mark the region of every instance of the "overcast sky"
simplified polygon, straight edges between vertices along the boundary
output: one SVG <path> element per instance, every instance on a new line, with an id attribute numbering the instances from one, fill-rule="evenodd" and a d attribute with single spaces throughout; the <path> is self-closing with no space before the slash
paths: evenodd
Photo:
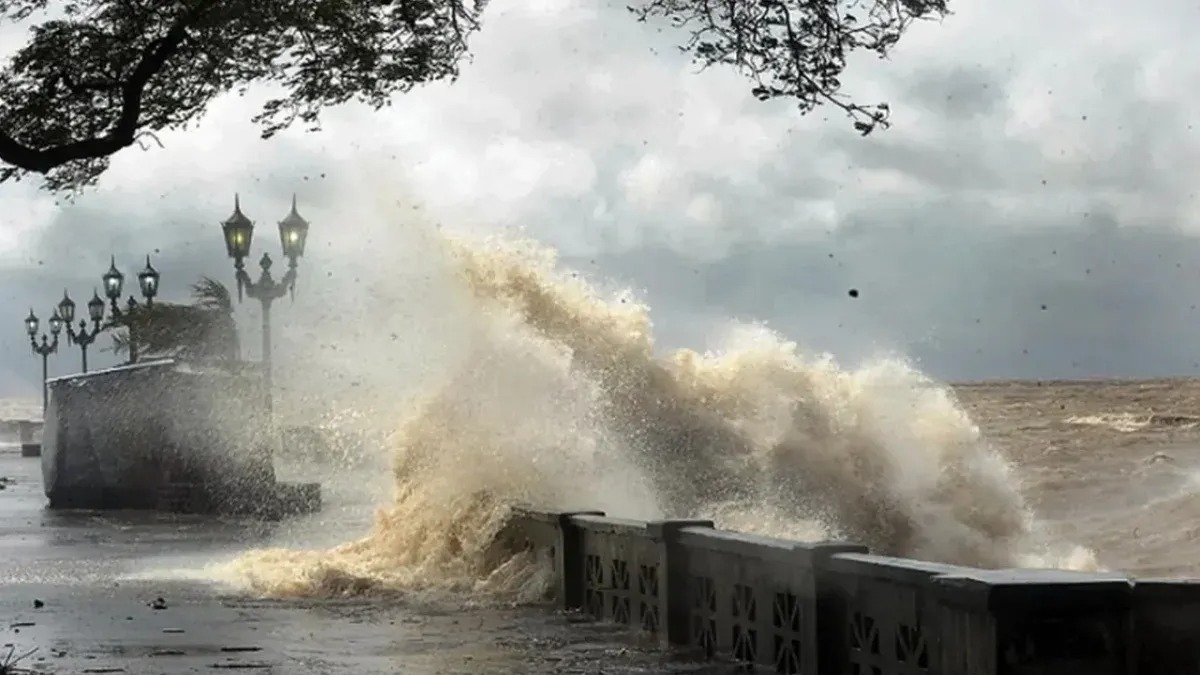
<path id="1" fill-rule="evenodd" d="M 663 346 L 705 346 L 733 320 L 761 320 L 812 349 L 829 350 L 850 364 L 882 349 L 905 354 L 942 379 L 1192 374 L 1200 372 L 1200 225 L 1196 221 L 1200 49 L 1188 28 L 1200 23 L 1200 6 L 1180 0 L 1156 2 L 1154 11 L 1116 0 L 1061 2 L 953 0 L 954 16 L 913 29 L 889 61 L 863 58 L 844 77 L 849 93 L 892 104 L 895 126 L 864 140 L 832 109 L 803 118 L 785 103 L 759 104 L 739 76 L 718 69 L 699 73 L 672 50 L 673 33 L 635 22 L 618 3 L 589 0 L 500 0 L 493 3 L 459 82 L 417 90 L 378 114 L 355 107 L 332 111 L 319 135 L 296 130 L 264 142 L 249 121 L 265 92 L 219 100 L 197 130 L 161 137 L 166 149 L 124 150 L 98 188 L 63 206 L 28 183 L 0 187 L 0 310 L 11 328 L 0 332 L 0 397 L 36 393 L 38 368 L 20 326 L 31 305 L 44 318 L 67 286 L 82 307 L 114 254 L 130 278 L 152 252 L 168 299 L 181 297 L 200 273 L 231 281 L 217 222 L 229 214 L 235 190 L 261 229 L 257 250 L 279 250 L 269 234 L 295 190 L 314 229 L 295 306 L 280 306 L 279 352 L 285 361 L 316 322 L 384 340 L 438 337 L 432 288 L 397 282 L 423 265 L 409 234 L 397 233 L 395 223 L 413 217 L 476 230 L 523 228 L 588 273 L 639 290 L 652 306 Z M 70 372 L 79 363 L 75 349 L 53 357 L 52 372 Z M 256 306 L 246 305 L 242 317 L 254 357 Z M 24 34 L 0 30 L 0 51 L 12 50 Z"/>

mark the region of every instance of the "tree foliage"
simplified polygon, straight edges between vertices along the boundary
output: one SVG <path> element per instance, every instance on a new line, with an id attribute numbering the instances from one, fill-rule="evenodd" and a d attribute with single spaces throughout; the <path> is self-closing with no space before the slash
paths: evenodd
<path id="1" fill-rule="evenodd" d="M 857 51 L 868 51 L 885 58 L 914 20 L 942 16 L 947 12 L 946 0 L 649 0 L 644 6 L 631 8 L 643 21 L 650 17 L 664 17 L 689 35 L 681 48 L 705 68 L 715 65 L 731 66 L 754 81 L 753 94 L 760 100 L 783 98 L 793 99 L 804 114 L 824 103 L 832 103 L 852 118 L 855 129 L 865 136 L 880 126 L 887 127 L 890 109 L 886 103 L 860 104 L 843 94 L 841 78 L 849 55 Z"/>
<path id="2" fill-rule="evenodd" d="M 40 173 L 48 189 L 72 189 L 93 183 L 107 168 L 110 156 L 126 147 L 156 141 L 158 132 L 181 129 L 197 121 L 217 95 L 265 83 L 278 92 L 255 118 L 265 138 L 298 122 L 318 129 L 322 109 L 355 100 L 379 109 L 390 104 L 396 95 L 421 84 L 456 77 L 471 34 L 478 29 L 486 0 L 39 0 L 0 0 L 0 21 L 32 21 L 30 40 L 0 72 L 0 163 L 0 182 Z M 850 52 L 866 49 L 884 55 L 913 20 L 945 12 L 945 0 L 651 0 L 630 9 L 641 19 L 664 18 L 688 33 L 681 47 L 704 65 L 729 65 L 752 77 L 759 98 L 793 98 L 804 113 L 830 101 L 851 115 L 863 134 L 887 121 L 887 106 L 861 106 L 842 96 L 840 77 Z"/>
<path id="3" fill-rule="evenodd" d="M 216 96 L 265 82 L 282 90 L 256 118 L 267 137 L 297 121 L 316 123 L 321 109 L 356 99 L 378 108 L 416 84 L 452 77 L 466 48 L 466 35 L 475 28 L 482 2 L 425 0 L 386 2 L 364 0 L 109 0 L 0 0 L 0 19 L 25 20 L 53 5 L 59 15 L 33 26 L 31 38 L 0 74 L 0 159 L 8 164 L 0 179 L 17 177 L 24 172 L 43 173 L 52 189 L 90 184 L 107 168 L 109 155 L 157 132 L 182 128 L 197 120 Z"/>
<path id="4" fill-rule="evenodd" d="M 125 312 L 120 318 L 110 320 L 109 327 L 118 329 L 113 336 L 113 349 L 115 353 L 128 353 L 131 339 L 136 340 L 139 353 L 149 357 L 167 357 L 198 361 L 229 362 L 238 359 L 240 348 L 232 300 L 228 287 L 208 277 L 203 277 L 192 286 L 192 304 L 183 304 L 160 302 Z"/>

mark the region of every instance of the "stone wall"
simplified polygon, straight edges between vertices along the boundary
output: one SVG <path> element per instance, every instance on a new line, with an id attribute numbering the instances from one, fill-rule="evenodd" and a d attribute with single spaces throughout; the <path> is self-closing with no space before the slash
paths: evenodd
<path id="1" fill-rule="evenodd" d="M 43 436 L 42 464 L 44 489 L 52 507 L 97 508 L 154 508 L 162 488 L 175 484 L 205 485 L 223 500 L 253 499 L 263 486 L 274 487 L 272 455 L 263 432 L 261 380 L 252 373 L 236 373 L 216 368 L 202 368 L 169 360 L 122 367 L 52 380 Z"/>
<path id="2" fill-rule="evenodd" d="M 862 546 L 840 543 L 804 543 L 713 529 L 711 521 L 636 521 L 608 518 L 597 512 L 563 513 L 525 510 L 517 513 L 507 533 L 506 544 L 538 551 L 555 571 L 557 605 L 597 619 L 627 625 L 631 631 L 654 636 L 662 647 L 685 647 L 699 656 L 769 672 L 808 675 L 1177 675 L 1200 673 L 1200 586 L 1186 581 L 1138 581 L 1119 574 L 1091 574 L 1044 570 L 985 570 L 871 555 Z"/>

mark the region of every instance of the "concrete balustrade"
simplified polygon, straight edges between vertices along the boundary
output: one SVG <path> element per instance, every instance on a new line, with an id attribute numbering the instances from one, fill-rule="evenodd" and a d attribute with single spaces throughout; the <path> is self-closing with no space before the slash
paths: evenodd
<path id="1" fill-rule="evenodd" d="M 839 634 L 838 648 L 826 661 L 831 665 L 826 672 L 854 673 L 893 672 L 899 675 L 938 672 L 933 666 L 938 657 L 936 630 L 931 619 L 937 615 L 937 597 L 932 591 L 933 581 L 943 575 L 971 572 L 970 568 L 898 558 L 857 553 L 833 556 L 828 561 L 829 593 L 835 600 L 829 604 L 831 611 L 826 619 L 834 623 Z"/>
<path id="2" fill-rule="evenodd" d="M 555 603 L 595 619 L 626 625 L 631 632 L 653 637 L 662 646 L 689 649 L 699 657 L 741 664 L 751 670 L 802 675 L 1175 675 L 1200 672 L 1200 583 L 1156 580 L 1139 582 L 1120 574 L 1027 569 L 989 570 L 871 555 L 861 546 L 837 542 L 805 543 L 714 529 L 710 521 L 636 521 L 589 514 L 518 510 L 506 534 L 506 543 L 535 550 L 556 571 Z"/>

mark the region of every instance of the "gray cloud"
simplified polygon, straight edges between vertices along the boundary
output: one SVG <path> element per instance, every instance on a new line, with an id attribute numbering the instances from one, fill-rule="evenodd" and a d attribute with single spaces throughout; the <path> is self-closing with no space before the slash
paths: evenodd
<path id="1" fill-rule="evenodd" d="M 1003 113 L 1002 107 L 1008 94 L 1004 91 L 1004 82 L 999 74 L 991 72 L 985 67 L 969 67 L 957 64 L 917 73 L 907 89 L 905 98 L 912 103 L 922 103 L 936 115 L 941 116 L 950 124 L 963 122 Z"/>
<path id="2" fill-rule="evenodd" d="M 1109 0 L 1083 8 L 961 0 L 945 23 L 919 26 L 891 60 L 858 59 L 846 77 L 850 92 L 892 103 L 895 126 L 863 140 L 832 108 L 801 119 L 786 104 L 754 102 L 743 79 L 723 70 L 697 73 L 671 50 L 671 35 L 632 21 L 619 3 L 496 4 L 460 82 L 420 89 L 379 114 L 352 107 L 331 111 L 323 134 L 286 133 L 264 144 L 248 122 L 255 99 L 223 98 L 197 130 L 164 138 L 168 150 L 123 152 L 99 190 L 57 208 L 24 185 L 0 188 L 5 213 L 23 213 L 0 230 L 0 316 L 11 316 L 12 331 L 0 331 L 0 397 L 35 390 L 36 367 L 18 323 L 31 304 L 48 309 L 67 285 L 80 300 L 117 253 L 128 274 L 152 251 L 175 300 L 199 274 L 232 279 L 216 227 L 238 190 L 266 238 L 295 190 L 314 226 L 311 254 L 302 267 L 302 296 L 279 315 L 283 355 L 316 354 L 354 372 L 354 358 L 338 352 L 333 335 L 371 342 L 371 354 L 390 353 L 392 332 L 435 343 L 439 337 L 433 287 L 406 221 L 419 218 L 474 232 L 521 229 L 563 251 L 568 262 L 595 276 L 645 290 L 666 345 L 702 345 L 732 319 L 764 321 L 805 345 L 855 361 L 883 348 L 908 354 L 938 376 L 951 378 L 1193 374 L 1199 246 L 1194 235 L 1196 133 L 1191 127 L 1196 46 L 1180 23 L 1197 10 L 1179 0 L 1152 14 Z M 256 308 L 242 308 L 249 354 L 254 354 Z M 389 355 L 402 368 L 414 350 Z"/>
<path id="3" fill-rule="evenodd" d="M 771 327 L 789 336 L 802 336 L 805 347 L 837 353 L 851 363 L 885 349 L 909 354 L 935 375 L 947 378 L 1129 376 L 1196 374 L 1200 355 L 1181 335 L 1192 335 L 1200 326 L 1196 305 L 1200 287 L 1200 241 L 1164 228 L 1068 227 L 1032 228 L 995 237 L 985 228 L 964 228 L 944 222 L 893 226 L 881 222 L 859 234 L 833 235 L 812 241 L 770 246 L 748 243 L 720 261 L 705 263 L 666 248 L 648 248 L 597 261 L 597 266 L 639 285 L 667 327 L 677 322 L 715 327 L 724 317 L 769 318 Z M 674 334 L 668 329 L 669 346 L 696 345 L 696 335 Z"/>

